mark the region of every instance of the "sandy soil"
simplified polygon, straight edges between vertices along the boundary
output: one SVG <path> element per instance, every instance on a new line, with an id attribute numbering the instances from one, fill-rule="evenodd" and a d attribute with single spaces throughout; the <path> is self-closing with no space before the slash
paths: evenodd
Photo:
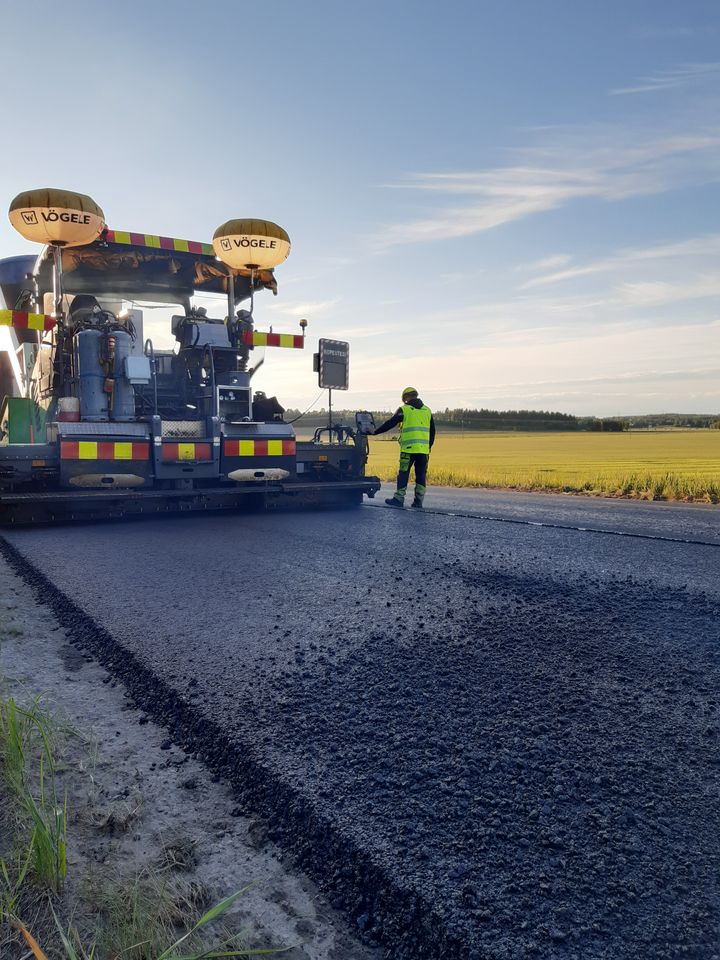
<path id="1" fill-rule="evenodd" d="M 362 945 L 309 879 L 282 862 L 280 850 L 267 838 L 267 823 L 238 806 L 238 801 L 204 766 L 167 740 L 167 734 L 129 703 L 123 690 L 105 669 L 73 647 L 50 610 L 35 603 L 30 588 L 0 559 L 0 673 L 4 692 L 20 701 L 42 695 L 53 714 L 80 734 L 64 738 L 61 788 L 68 791 L 69 825 L 68 876 L 65 904 L 75 901 L 75 918 L 81 928 L 92 926 L 92 906 L 87 897 L 87 877 L 137 874 L 147 865 L 170 864 L 212 904 L 252 882 L 253 886 L 238 902 L 230 921 L 234 929 L 248 930 L 246 939 L 254 946 L 291 946 L 282 956 L 294 960 L 375 960 L 381 953 Z M 0 954 L 9 960 L 13 955 L 4 931 L 0 931 Z"/>

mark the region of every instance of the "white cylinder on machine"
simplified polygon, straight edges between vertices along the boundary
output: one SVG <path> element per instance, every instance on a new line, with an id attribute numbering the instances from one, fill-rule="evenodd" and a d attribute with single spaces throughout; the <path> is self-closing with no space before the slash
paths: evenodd
<path id="1" fill-rule="evenodd" d="M 58 407 L 57 418 L 58 422 L 80 422 L 80 400 L 76 397 L 66 397 L 58 399 Z"/>
<path id="2" fill-rule="evenodd" d="M 228 479 L 238 482 L 277 480 L 284 480 L 290 477 L 289 471 L 279 468 L 241 468 L 231 471 L 228 475 Z"/>

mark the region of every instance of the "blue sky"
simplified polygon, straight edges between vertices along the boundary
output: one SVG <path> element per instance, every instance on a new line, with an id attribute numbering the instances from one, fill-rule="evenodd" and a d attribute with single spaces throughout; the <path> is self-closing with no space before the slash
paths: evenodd
<path id="1" fill-rule="evenodd" d="M 278 269 L 280 296 L 257 298 L 256 326 L 293 331 L 306 316 L 311 345 L 322 335 L 352 341 L 351 388 L 341 405 L 391 407 L 405 384 L 416 384 L 430 406 L 519 407 L 602 414 L 720 410 L 720 5 L 712 0 L 458 2 L 279 0 L 271 4 L 236 2 L 10 2 L 0 0 L 5 84 L 0 179 L 7 204 L 21 190 L 50 185 L 89 193 L 102 206 L 111 227 L 203 240 L 231 216 L 262 216 L 284 225 L 294 243 L 289 260 Z M 307 406 L 317 394 L 310 355 L 271 352 L 256 384 L 288 404 Z M 31 250 L 6 221 L 0 232 L 0 257 Z M 145 325 L 158 344 L 166 335 L 157 317 Z"/>

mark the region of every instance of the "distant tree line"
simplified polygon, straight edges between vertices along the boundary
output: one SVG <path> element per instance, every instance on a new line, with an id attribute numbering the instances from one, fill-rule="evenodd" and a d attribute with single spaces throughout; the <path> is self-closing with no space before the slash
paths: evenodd
<path id="1" fill-rule="evenodd" d="M 668 413 L 666 414 L 651 414 L 625 417 L 621 419 L 627 423 L 630 429 L 656 429 L 679 428 L 685 429 L 692 428 L 711 428 L 720 429 L 720 420 L 717 414 L 682 414 Z"/>
<path id="2" fill-rule="evenodd" d="M 464 408 L 448 409 L 433 412 L 437 428 L 455 431 L 497 431 L 501 432 L 520 431 L 582 431 L 615 432 L 629 429 L 629 423 L 619 418 L 578 417 L 560 412 L 523 410 L 500 411 Z M 327 426 L 328 415 L 325 407 L 302 414 L 300 410 L 287 409 L 284 416 L 286 421 L 294 421 L 305 430 Z M 355 410 L 333 409 L 333 423 L 354 424 Z M 375 421 L 378 425 L 391 417 L 395 411 L 373 411 Z"/>
<path id="3" fill-rule="evenodd" d="M 558 412 L 521 410 L 498 411 L 487 409 L 479 409 L 458 408 L 435 412 L 435 421 L 438 427 L 442 426 L 481 431 L 511 431 L 516 430 L 527 431 L 578 430 L 578 418 L 572 415 Z"/>
<path id="4" fill-rule="evenodd" d="M 626 420 L 618 418 L 607 418 L 585 417 L 578 419 L 578 424 L 577 428 L 579 431 L 602 432 L 622 432 L 630 429 L 630 425 Z"/>

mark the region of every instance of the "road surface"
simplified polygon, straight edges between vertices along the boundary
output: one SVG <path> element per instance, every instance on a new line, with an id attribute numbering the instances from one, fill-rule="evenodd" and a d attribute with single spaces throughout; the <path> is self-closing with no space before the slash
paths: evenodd
<path id="1" fill-rule="evenodd" d="M 720 508 L 471 491 L 430 491 L 426 513 L 390 511 L 378 503 L 352 511 L 195 517 L 7 532 L 10 554 L 83 644 L 121 675 L 136 697 L 267 818 L 270 832 L 327 888 L 368 940 L 381 943 L 393 960 L 703 958 L 720 957 L 720 587 Z"/>

